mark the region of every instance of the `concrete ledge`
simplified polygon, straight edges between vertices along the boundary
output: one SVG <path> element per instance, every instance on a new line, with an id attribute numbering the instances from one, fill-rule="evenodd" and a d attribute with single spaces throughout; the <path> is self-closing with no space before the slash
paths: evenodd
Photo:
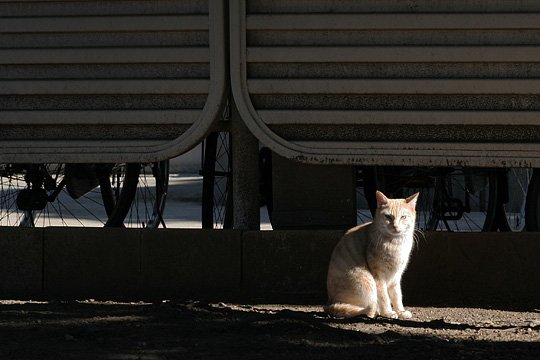
<path id="1" fill-rule="evenodd" d="M 510 305 L 537 305 L 540 298 L 540 262 L 537 257 L 540 252 L 540 233 L 426 233 L 426 240 L 420 240 L 417 248 L 413 254 L 409 268 L 404 277 L 404 292 L 409 301 L 416 304 L 426 304 L 433 303 L 453 305 Z"/>
<path id="2" fill-rule="evenodd" d="M 122 296 L 138 296 L 138 286 L 140 275 L 140 231 L 127 229 L 113 228 L 59 228 L 51 227 L 44 229 L 44 285 L 43 292 L 45 297 L 60 298 L 84 298 Z"/>
<path id="3" fill-rule="evenodd" d="M 42 296 L 49 298 L 140 298 L 148 299 L 163 298 L 185 298 L 206 297 L 216 294 L 223 296 L 239 292 L 241 275 L 241 232 L 234 231 L 148 229 L 144 230 L 112 228 L 51 228 L 43 229 L 43 283 Z"/>
<path id="4" fill-rule="evenodd" d="M 247 298 L 284 302 L 297 300 L 303 302 L 321 303 L 326 301 L 326 276 L 329 259 L 335 245 L 339 240 L 344 232 L 339 230 L 319 230 L 315 231 L 303 230 L 291 230 L 287 231 L 269 231 L 265 232 L 255 231 L 246 232 L 243 236 L 243 245 L 242 282 L 244 294 Z"/>
<path id="5" fill-rule="evenodd" d="M 241 282 L 241 232 L 226 230 L 192 230 L 160 229 L 156 231 L 141 231 L 142 246 L 141 275 L 141 281 L 140 296 L 147 298 L 206 298 L 214 296 L 232 296 L 239 293 Z"/>
<path id="6" fill-rule="evenodd" d="M 43 250 L 42 229 L 11 227 L 0 227 L 0 297 L 5 298 L 22 297 L 20 298 L 41 296 L 42 291 Z"/>
<path id="7" fill-rule="evenodd" d="M 219 301 L 238 299 L 245 301 L 268 301 L 324 303 L 326 299 L 326 273 L 330 254 L 343 232 L 338 230 L 240 231 L 165 229 L 132 230 L 128 229 L 52 228 L 40 229 L 0 228 L 0 298 L 61 298 L 204 299 Z M 528 305 L 536 306 L 540 295 L 540 233 L 425 233 L 414 251 L 403 281 L 405 301 L 407 305 L 450 305 L 523 307 Z"/>

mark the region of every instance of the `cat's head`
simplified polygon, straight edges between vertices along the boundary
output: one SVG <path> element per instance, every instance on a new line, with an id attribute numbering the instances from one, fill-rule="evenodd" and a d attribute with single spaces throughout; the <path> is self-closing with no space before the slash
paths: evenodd
<path id="1" fill-rule="evenodd" d="M 416 212 L 415 208 L 419 193 L 410 196 L 404 199 L 391 199 L 378 190 L 376 194 L 377 204 L 377 208 L 374 221 L 380 231 L 388 235 L 396 236 L 413 232 L 415 226 Z"/>

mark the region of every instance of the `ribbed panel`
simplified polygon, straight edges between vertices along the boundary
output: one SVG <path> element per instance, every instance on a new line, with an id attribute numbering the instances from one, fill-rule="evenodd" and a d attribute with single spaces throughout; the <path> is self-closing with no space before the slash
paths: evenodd
<path id="1" fill-rule="evenodd" d="M 441 166 L 459 165 L 478 166 L 540 166 L 540 2 L 531 0 L 512 1 L 494 0 L 420 0 L 410 1 L 390 0 L 368 1 L 346 0 L 231 0 L 231 80 L 239 111 L 250 129 L 262 142 L 284 157 L 308 163 L 338 164 Z"/>
<path id="2" fill-rule="evenodd" d="M 210 85 L 209 1 L 190 0 L 178 1 L 0 1 L 0 127 L 3 138 L 13 140 L 60 139 L 77 140 L 103 138 L 158 140 L 176 138 L 199 117 L 193 111 L 202 111 L 208 96 Z M 155 128 L 168 123 L 169 128 Z"/>

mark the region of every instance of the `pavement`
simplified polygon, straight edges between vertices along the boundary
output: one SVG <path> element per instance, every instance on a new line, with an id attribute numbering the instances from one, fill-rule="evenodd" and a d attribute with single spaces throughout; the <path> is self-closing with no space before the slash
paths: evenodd
<path id="1" fill-rule="evenodd" d="M 202 210 L 202 182 L 203 178 L 197 174 L 171 174 L 169 178 L 169 184 L 165 210 L 163 216 L 167 228 L 202 228 L 202 222 L 201 218 Z M 260 211 L 261 223 L 261 230 L 272 230 L 266 207 L 261 207 Z"/>

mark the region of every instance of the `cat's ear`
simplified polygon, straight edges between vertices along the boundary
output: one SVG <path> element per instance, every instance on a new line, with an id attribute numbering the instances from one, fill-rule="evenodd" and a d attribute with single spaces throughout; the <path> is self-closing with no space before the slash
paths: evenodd
<path id="1" fill-rule="evenodd" d="M 382 192 L 378 191 L 376 193 L 377 204 L 379 208 L 382 207 L 386 206 L 388 203 L 388 199 Z"/>
<path id="2" fill-rule="evenodd" d="M 406 203 L 413 207 L 414 208 L 416 207 L 417 199 L 418 199 L 419 193 L 415 193 L 415 194 L 410 196 L 405 199 Z"/>

